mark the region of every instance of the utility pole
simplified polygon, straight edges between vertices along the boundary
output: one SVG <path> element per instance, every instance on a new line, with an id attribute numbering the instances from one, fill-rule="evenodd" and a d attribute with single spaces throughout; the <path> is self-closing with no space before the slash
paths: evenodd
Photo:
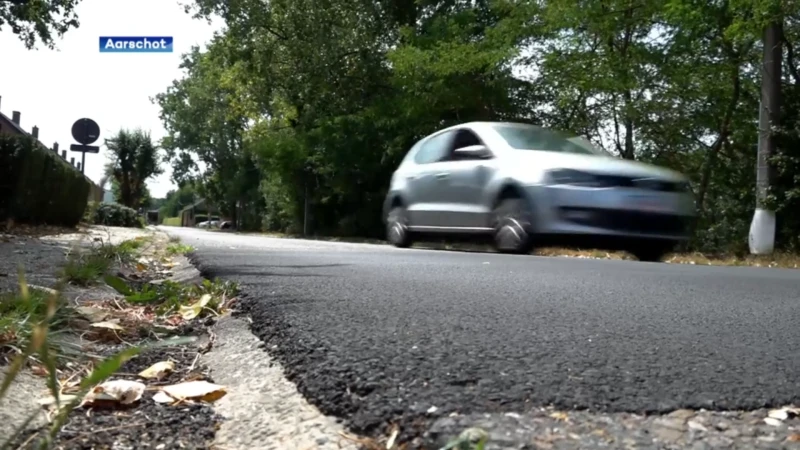
<path id="1" fill-rule="evenodd" d="M 775 153 L 775 131 L 778 125 L 780 116 L 781 87 L 782 77 L 782 20 L 770 23 L 764 31 L 763 42 L 763 60 L 761 68 L 761 98 L 759 116 L 759 126 L 756 193 L 757 200 L 755 212 L 750 226 L 749 241 L 750 253 L 755 254 L 771 254 L 774 248 L 776 220 L 774 211 L 769 209 L 766 200 L 772 183 L 773 171 L 771 160 Z"/>

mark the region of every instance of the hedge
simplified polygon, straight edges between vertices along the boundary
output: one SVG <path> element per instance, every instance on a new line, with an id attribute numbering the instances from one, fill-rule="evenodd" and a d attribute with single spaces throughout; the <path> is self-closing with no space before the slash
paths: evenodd
<path id="1" fill-rule="evenodd" d="M 144 227 L 144 221 L 134 209 L 118 204 L 106 203 L 102 203 L 93 208 L 91 220 L 93 224 L 101 225 L 123 227 L 141 228 Z"/>
<path id="2" fill-rule="evenodd" d="M 74 226 L 81 220 L 87 205 L 90 187 L 90 183 L 85 176 L 55 153 L 46 149 L 36 140 L 28 136 L 0 134 L 0 219 L 11 219 L 23 223 Z"/>

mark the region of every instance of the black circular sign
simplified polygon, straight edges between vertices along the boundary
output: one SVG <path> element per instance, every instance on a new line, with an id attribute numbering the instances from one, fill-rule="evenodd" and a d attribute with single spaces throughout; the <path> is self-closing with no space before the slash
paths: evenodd
<path id="1" fill-rule="evenodd" d="M 72 137 L 79 143 L 85 145 L 89 145 L 95 142 L 99 138 L 100 132 L 98 124 L 94 120 L 87 118 L 82 118 L 75 122 L 72 127 Z"/>

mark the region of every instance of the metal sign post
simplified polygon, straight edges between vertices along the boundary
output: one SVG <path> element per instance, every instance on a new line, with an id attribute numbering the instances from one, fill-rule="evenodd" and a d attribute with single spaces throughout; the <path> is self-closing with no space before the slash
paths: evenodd
<path id="1" fill-rule="evenodd" d="M 72 127 L 72 136 L 80 144 L 74 144 L 70 145 L 70 150 L 82 153 L 80 169 L 83 174 L 85 170 L 85 159 L 86 153 L 99 153 L 99 147 L 91 145 L 98 140 L 100 132 L 98 124 L 94 120 L 87 118 L 83 118 L 76 121 Z"/>

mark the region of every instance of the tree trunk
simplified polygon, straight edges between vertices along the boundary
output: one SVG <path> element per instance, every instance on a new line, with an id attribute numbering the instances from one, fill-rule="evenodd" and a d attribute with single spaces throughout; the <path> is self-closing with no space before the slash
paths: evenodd
<path id="1" fill-rule="evenodd" d="M 765 204 L 769 193 L 769 189 L 772 183 L 773 171 L 771 159 L 775 151 L 774 131 L 779 122 L 781 94 L 782 68 L 782 25 L 779 21 L 769 25 L 765 31 L 763 41 L 764 48 L 763 61 L 761 68 L 762 85 L 761 94 L 763 111 L 760 115 L 759 126 L 760 139 L 758 151 L 757 174 L 757 208 L 768 209 Z"/>

